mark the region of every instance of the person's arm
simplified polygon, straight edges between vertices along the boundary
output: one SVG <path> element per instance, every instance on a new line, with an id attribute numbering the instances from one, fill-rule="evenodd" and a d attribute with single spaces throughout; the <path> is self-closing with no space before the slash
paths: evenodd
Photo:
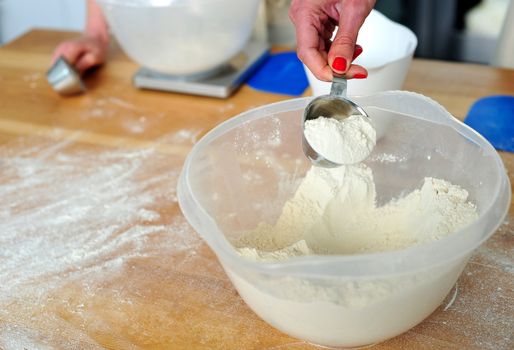
<path id="1" fill-rule="evenodd" d="M 362 51 L 361 47 L 356 44 L 357 35 L 365 19 L 370 14 L 376 0 L 293 0 L 290 9 L 290 17 L 296 28 L 297 40 L 297 52 L 300 59 L 319 80 L 331 81 L 334 73 L 341 74 L 345 73 L 347 78 L 367 78 L 367 72 L 365 68 L 351 63 Z M 337 25 L 339 28 L 333 41 L 330 40 Z"/>
<path id="2" fill-rule="evenodd" d="M 87 0 L 87 17 L 85 30 L 81 37 L 61 43 L 55 50 L 52 57 L 52 62 L 55 62 L 59 56 L 63 56 L 81 73 L 92 67 L 103 64 L 106 58 L 109 41 L 109 35 L 107 23 L 99 7 L 94 0 Z"/>

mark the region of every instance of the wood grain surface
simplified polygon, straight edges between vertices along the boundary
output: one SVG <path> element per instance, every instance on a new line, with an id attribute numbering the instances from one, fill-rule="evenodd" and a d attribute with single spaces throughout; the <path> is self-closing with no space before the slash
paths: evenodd
<path id="1" fill-rule="evenodd" d="M 138 90 L 131 85 L 131 78 L 138 66 L 127 58 L 114 43 L 111 48 L 108 63 L 86 77 L 87 94 L 62 99 L 49 87 L 45 78 L 53 48 L 61 41 L 73 37 L 74 33 L 37 30 L 33 31 L 0 49 L 0 229 L 0 349 L 314 349 L 318 347 L 285 335 L 258 318 L 241 300 L 212 252 L 189 226 L 180 212 L 176 200 L 175 185 L 184 157 L 198 138 L 220 122 L 250 108 L 290 98 L 285 96 L 259 92 L 245 85 L 231 98 L 224 100 L 212 98 Z M 426 320 L 403 335 L 374 346 L 375 349 L 512 349 L 514 324 L 514 227 L 512 205 L 508 217 L 491 239 L 477 250 L 447 300 Z M 514 95 L 514 71 L 477 65 L 415 59 L 411 67 L 404 88 L 432 97 L 462 121 L 473 102 L 483 96 L 499 94 Z M 514 167 L 514 154 L 501 153 L 512 184 Z M 121 210 L 122 218 L 112 208 Z"/>

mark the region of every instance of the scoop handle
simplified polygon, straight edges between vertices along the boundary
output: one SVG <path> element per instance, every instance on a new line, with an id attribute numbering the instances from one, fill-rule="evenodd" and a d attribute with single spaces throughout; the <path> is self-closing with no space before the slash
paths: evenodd
<path id="1" fill-rule="evenodd" d="M 345 76 L 339 76 L 341 77 L 334 76 L 332 82 L 330 94 L 330 96 L 341 97 L 346 98 L 347 94 L 347 80 Z"/>

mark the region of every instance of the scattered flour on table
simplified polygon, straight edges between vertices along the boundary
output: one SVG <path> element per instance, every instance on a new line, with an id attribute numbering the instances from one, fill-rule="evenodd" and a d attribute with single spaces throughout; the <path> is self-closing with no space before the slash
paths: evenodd
<path id="1" fill-rule="evenodd" d="M 119 316 L 117 327 L 132 327 L 139 341 L 149 329 L 148 324 L 133 322 L 142 307 L 138 302 L 139 295 L 151 287 L 138 291 L 137 285 L 149 286 L 161 277 L 156 277 L 164 267 L 171 266 L 176 270 L 186 269 L 194 261 L 199 261 L 198 248 L 202 246 L 201 238 L 192 231 L 178 208 L 176 189 L 179 172 L 188 149 L 200 131 L 184 129 L 164 136 L 155 142 L 156 146 L 134 149 L 117 149 L 83 145 L 79 146 L 72 140 L 55 141 L 37 136 L 22 138 L 0 145 L 0 296 L 0 349 L 30 349 L 63 348 L 98 349 L 103 348 L 87 335 L 98 326 L 106 332 L 110 328 L 93 315 L 109 314 L 113 309 Z M 161 316 L 163 325 L 173 321 L 156 313 L 151 316 L 157 322 Z M 145 271 L 139 261 L 152 262 L 153 271 Z M 216 263 L 205 258 L 203 263 L 194 265 L 208 268 Z M 162 303 L 151 305 L 145 302 L 145 310 L 162 308 Z M 141 268 L 144 273 L 132 273 L 131 277 L 123 280 L 126 275 Z M 106 290 L 116 296 L 105 301 Z M 110 287 L 104 286 L 111 281 L 118 281 Z M 100 307 L 95 302 L 106 303 Z M 111 330 L 114 335 L 119 330 Z"/>
<path id="2" fill-rule="evenodd" d="M 149 237 L 164 235 L 161 248 L 186 250 L 188 238 L 174 236 L 181 232 L 162 214 L 163 210 L 178 209 L 175 188 L 185 153 L 170 154 L 151 147 L 131 150 L 121 150 L 115 149 L 68 151 L 73 145 L 73 141 L 67 140 L 56 142 L 29 139 L 0 149 L 0 195 L 3 200 L 0 206 L 0 244 L 3 248 L 0 253 L 0 303 L 9 299 L 15 289 L 26 289 L 27 285 L 38 283 L 42 278 L 82 272 L 104 262 L 116 262 L 108 258 L 118 250 L 117 256 L 145 256 Z M 155 145 L 191 145 L 198 130 L 181 130 L 160 139 Z M 28 142 L 33 147 L 26 147 L 23 142 Z M 44 292 L 45 288 L 40 286 L 39 291 Z"/>
<path id="3" fill-rule="evenodd" d="M 313 149 L 325 158 L 338 164 L 354 164 L 362 161 L 370 155 L 376 143 L 376 132 L 368 118 L 358 115 L 353 115 L 340 121 L 333 118 L 320 117 L 312 120 L 305 121 L 305 137 Z"/>

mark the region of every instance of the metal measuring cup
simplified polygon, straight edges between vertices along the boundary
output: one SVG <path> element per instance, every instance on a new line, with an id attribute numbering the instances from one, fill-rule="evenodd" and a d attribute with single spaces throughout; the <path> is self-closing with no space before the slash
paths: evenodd
<path id="1" fill-rule="evenodd" d="M 84 92 L 86 88 L 79 74 L 73 66 L 62 56 L 61 56 L 48 71 L 46 76 L 48 81 L 55 91 L 62 95 L 71 95 L 78 94 Z"/>
<path id="2" fill-rule="evenodd" d="M 305 122 L 320 117 L 333 118 L 340 121 L 354 115 L 360 115 L 369 118 L 364 109 L 346 98 L 347 94 L 347 79 L 343 76 L 334 76 L 332 82 L 330 94 L 320 96 L 312 100 L 307 106 L 304 111 L 302 121 L 302 145 L 304 153 L 311 162 L 317 166 L 329 168 L 338 167 L 343 165 L 327 159 L 316 151 L 308 142 L 305 135 Z"/>

